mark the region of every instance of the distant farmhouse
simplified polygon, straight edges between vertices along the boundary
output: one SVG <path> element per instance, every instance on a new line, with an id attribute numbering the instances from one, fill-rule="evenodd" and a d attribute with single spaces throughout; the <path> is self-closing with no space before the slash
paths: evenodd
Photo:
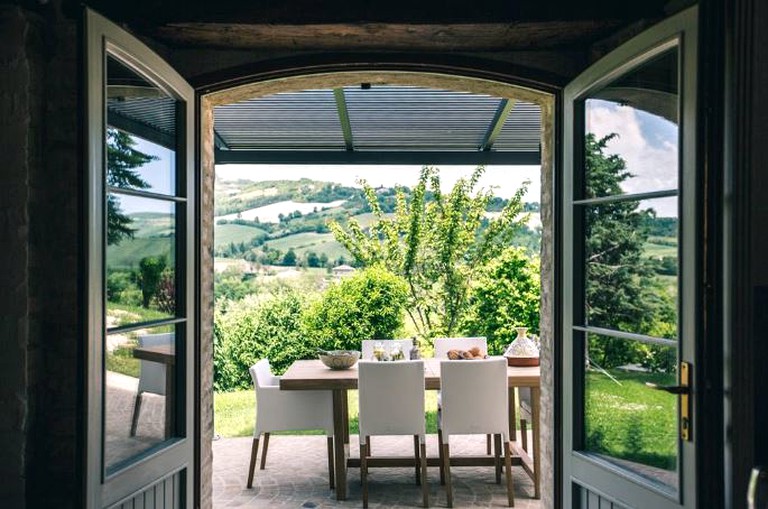
<path id="1" fill-rule="evenodd" d="M 349 265 L 344 264 L 333 268 L 332 273 L 333 277 L 337 280 L 350 275 L 354 273 L 356 270 L 355 268 Z"/>

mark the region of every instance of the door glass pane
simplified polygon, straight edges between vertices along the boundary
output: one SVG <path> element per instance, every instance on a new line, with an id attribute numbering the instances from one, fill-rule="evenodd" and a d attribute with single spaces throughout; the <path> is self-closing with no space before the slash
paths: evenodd
<path id="1" fill-rule="evenodd" d="M 677 385 L 677 346 L 672 342 L 668 345 L 648 343 L 591 334 L 588 337 L 585 384 L 585 450 L 597 454 L 661 486 L 676 487 L 678 482 L 677 467 L 678 441 L 677 396 L 647 387 L 646 382 L 664 385 Z"/>
<path id="2" fill-rule="evenodd" d="M 678 271 L 678 215 L 677 196 L 639 201 L 631 200 L 615 201 L 583 206 L 585 230 L 585 313 L 588 325 L 657 337 L 673 339 L 677 337 L 678 310 L 677 299 Z"/>
<path id="3" fill-rule="evenodd" d="M 592 94 L 585 102 L 585 133 L 586 174 L 584 181 L 584 198 L 640 193 L 678 188 L 678 140 L 679 136 L 678 107 L 678 55 L 675 49 L 667 52 L 614 81 L 607 86 Z M 591 162 L 590 157 L 597 152 L 605 157 Z"/>
<path id="4" fill-rule="evenodd" d="M 174 370 L 176 363 L 176 325 L 165 325 L 157 327 L 110 334 L 106 337 L 105 352 L 105 410 L 104 423 L 105 437 L 104 452 L 106 469 L 114 471 L 129 460 L 174 436 L 175 413 L 174 408 Z"/>
<path id="5" fill-rule="evenodd" d="M 108 221 L 106 258 L 107 329 L 176 316 L 176 279 L 175 275 L 176 253 L 176 203 L 168 201 L 113 193 L 107 195 Z"/>
<path id="6" fill-rule="evenodd" d="M 147 191 L 162 194 L 175 194 L 176 186 L 175 166 L 177 107 L 177 101 L 113 58 L 107 57 L 107 123 L 106 140 L 107 148 L 107 182 L 108 186 Z"/>

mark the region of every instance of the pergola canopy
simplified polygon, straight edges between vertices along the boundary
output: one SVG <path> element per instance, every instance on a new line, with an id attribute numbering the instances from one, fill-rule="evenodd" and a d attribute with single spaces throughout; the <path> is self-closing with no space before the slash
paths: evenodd
<path id="1" fill-rule="evenodd" d="M 216 107 L 214 113 L 217 164 L 277 164 L 540 164 L 541 112 L 539 106 L 533 103 L 486 95 L 409 86 L 362 86 L 274 94 Z"/>

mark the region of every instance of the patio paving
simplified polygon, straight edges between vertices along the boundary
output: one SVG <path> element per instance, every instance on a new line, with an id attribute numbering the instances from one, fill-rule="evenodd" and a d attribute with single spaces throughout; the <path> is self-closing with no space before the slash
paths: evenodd
<path id="1" fill-rule="evenodd" d="M 239 507 L 244 508 L 317 508 L 362 507 L 359 469 L 350 469 L 348 476 L 348 501 L 336 501 L 334 492 L 328 489 L 326 442 L 325 436 L 299 436 L 273 435 L 270 439 L 266 470 L 257 469 L 252 490 L 245 487 L 252 438 L 248 437 L 221 439 L 213 442 L 213 508 Z M 496 484 L 492 467 L 455 467 L 451 469 L 454 491 L 454 507 L 507 507 L 506 488 L 503 475 L 501 484 Z M 369 507 L 377 508 L 421 507 L 421 492 L 414 480 L 414 471 L 410 468 L 375 468 L 369 470 Z M 543 507 L 540 501 L 533 499 L 533 483 L 520 467 L 513 467 L 515 507 L 521 509 L 538 509 Z M 412 437 L 373 437 L 372 442 L 372 455 L 406 455 L 412 452 Z M 451 442 L 452 452 L 459 454 L 485 454 L 485 436 L 459 437 Z M 435 467 L 429 467 L 430 507 L 447 507 L 445 488 L 439 484 L 439 470 Z M 437 456 L 437 437 L 431 434 L 427 439 L 427 449 L 430 456 Z M 350 440 L 352 455 L 357 457 L 358 437 L 353 435 Z"/>

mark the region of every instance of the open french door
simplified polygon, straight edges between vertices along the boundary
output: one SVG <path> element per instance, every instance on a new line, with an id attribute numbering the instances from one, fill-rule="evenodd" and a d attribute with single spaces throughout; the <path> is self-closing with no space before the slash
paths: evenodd
<path id="1" fill-rule="evenodd" d="M 564 89 L 562 229 L 562 381 L 562 499 L 564 508 L 620 507 L 666 509 L 697 507 L 695 470 L 696 454 L 696 410 L 693 396 L 694 344 L 696 336 L 697 244 L 696 78 L 697 14 L 695 6 L 648 29 L 598 61 Z"/>
<path id="2" fill-rule="evenodd" d="M 195 260 L 194 91 L 166 62 L 133 36 L 92 11 L 85 10 L 86 93 L 86 185 L 87 215 L 88 369 L 87 508 L 127 507 L 178 508 L 192 506 L 195 474 L 194 443 L 193 357 L 195 348 L 195 307 L 194 266 Z"/>

